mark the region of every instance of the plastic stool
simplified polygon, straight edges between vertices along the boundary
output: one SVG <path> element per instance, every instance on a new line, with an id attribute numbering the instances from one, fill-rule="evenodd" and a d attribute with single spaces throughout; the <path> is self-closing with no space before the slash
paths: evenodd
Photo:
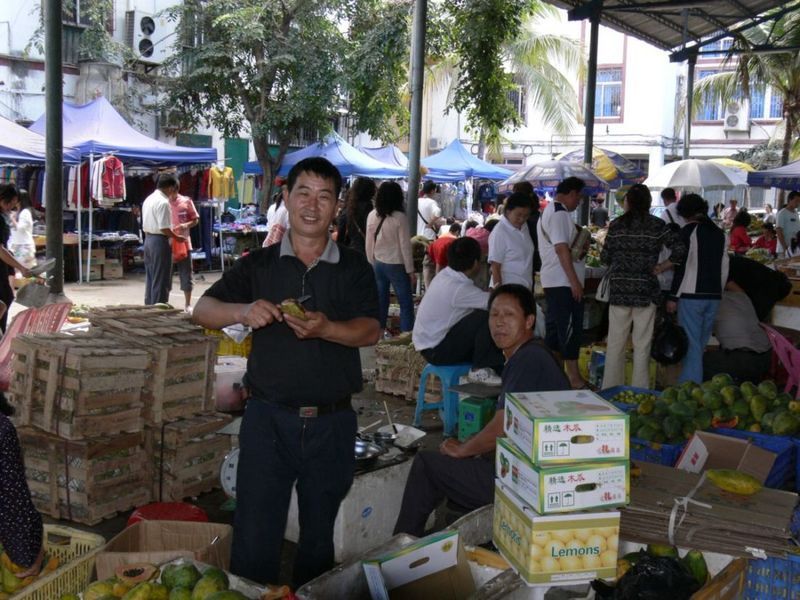
<path id="1" fill-rule="evenodd" d="M 145 505 L 134 510 L 128 520 L 126 526 L 126 528 L 140 521 L 162 520 L 179 521 L 208 522 L 208 516 L 206 512 L 199 507 L 192 504 L 181 502 L 156 502 Z"/>
<path id="2" fill-rule="evenodd" d="M 440 410 L 443 418 L 445 436 L 453 436 L 457 427 L 458 417 L 458 393 L 450 390 L 450 386 L 457 385 L 460 377 L 467 374 L 471 368 L 471 364 L 443 365 L 437 365 L 427 364 L 421 373 L 414 422 L 414 426 L 418 427 L 421 425 L 422 413 L 427 410 Z M 440 379 L 442 388 L 442 401 L 434 403 L 425 403 L 425 390 L 428 377 L 433 375 Z"/>

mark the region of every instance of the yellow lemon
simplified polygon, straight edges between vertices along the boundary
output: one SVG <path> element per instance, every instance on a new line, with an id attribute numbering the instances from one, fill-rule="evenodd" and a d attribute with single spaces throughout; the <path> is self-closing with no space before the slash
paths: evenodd
<path id="1" fill-rule="evenodd" d="M 618 549 L 618 543 L 619 539 L 617 534 L 612 534 L 606 538 L 606 545 L 607 549 L 615 552 L 616 553 Z"/>
<path id="2" fill-rule="evenodd" d="M 606 551 L 607 547 L 606 539 L 599 535 L 594 534 L 586 541 L 586 545 L 591 548 L 596 547 L 599 549 L 599 552 Z"/>
<path id="3" fill-rule="evenodd" d="M 580 529 L 573 530 L 574 538 L 582 542 L 586 542 L 593 534 L 593 530 L 584 528 Z"/>
<path id="4" fill-rule="evenodd" d="M 556 572 L 561 570 L 561 568 L 559 560 L 548 556 L 543 558 L 540 562 L 542 571 L 545 572 Z"/>
<path id="5" fill-rule="evenodd" d="M 561 558 L 559 560 L 562 570 L 567 571 L 577 571 L 583 569 L 581 557 L 576 555 L 574 556 L 569 556 Z"/>
<path id="6" fill-rule="evenodd" d="M 539 546 L 544 548 L 549 541 L 550 540 L 550 536 L 548 532 L 536 531 L 532 532 L 531 543 Z"/>
<path id="7" fill-rule="evenodd" d="M 600 561 L 603 567 L 615 567 L 617 563 L 617 554 L 616 550 L 607 550 L 600 555 Z"/>
<path id="8" fill-rule="evenodd" d="M 530 560 L 528 565 L 529 567 L 529 571 L 534 572 L 541 572 L 542 570 L 541 564 L 539 561 L 535 560 Z"/>
<path id="9" fill-rule="evenodd" d="M 544 549 L 540 546 L 533 544 L 530 546 L 530 550 L 529 554 L 532 559 L 538 561 L 544 556 L 545 556 Z"/>
<path id="10" fill-rule="evenodd" d="M 596 569 L 602 566 L 601 560 L 599 556 L 595 555 L 586 555 L 582 557 L 583 565 L 585 569 Z"/>
<path id="11" fill-rule="evenodd" d="M 552 533 L 552 538 L 560 541 L 566 544 L 568 542 L 573 539 L 573 530 L 567 529 L 563 529 L 559 530 L 554 530 Z"/>

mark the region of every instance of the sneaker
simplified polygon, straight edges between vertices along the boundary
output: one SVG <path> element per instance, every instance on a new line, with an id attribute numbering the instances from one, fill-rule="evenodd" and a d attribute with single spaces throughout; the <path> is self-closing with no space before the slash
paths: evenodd
<path id="1" fill-rule="evenodd" d="M 502 385 L 502 380 L 493 369 L 486 367 L 488 368 L 472 369 L 470 370 L 467 376 L 468 381 L 472 383 L 478 383 L 486 385 Z"/>

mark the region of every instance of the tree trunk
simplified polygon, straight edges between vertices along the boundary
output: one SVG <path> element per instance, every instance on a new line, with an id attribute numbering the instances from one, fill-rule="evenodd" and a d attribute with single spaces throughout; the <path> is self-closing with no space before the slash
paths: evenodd
<path id="1" fill-rule="evenodd" d="M 272 193 L 272 183 L 274 179 L 274 167 L 272 159 L 269 152 L 269 147 L 264 138 L 257 136 L 253 139 L 254 147 L 257 159 L 263 171 L 263 183 L 259 198 L 260 213 L 266 213 Z"/>
<path id="2" fill-rule="evenodd" d="M 792 111 L 792 105 L 787 101 L 785 101 L 785 130 L 781 158 L 781 165 L 786 165 L 789 161 L 793 135 L 795 127 L 795 117 Z M 777 197 L 776 205 L 776 209 L 780 210 L 783 206 L 785 202 L 785 194 L 784 190 L 780 190 Z"/>

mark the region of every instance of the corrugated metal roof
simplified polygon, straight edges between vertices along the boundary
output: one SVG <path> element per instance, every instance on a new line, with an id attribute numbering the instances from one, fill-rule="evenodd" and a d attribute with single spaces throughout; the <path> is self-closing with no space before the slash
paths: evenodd
<path id="1" fill-rule="evenodd" d="M 686 31 L 686 44 L 693 45 L 712 35 L 724 32 L 757 17 L 770 9 L 793 6 L 797 9 L 800 5 L 796 0 L 788 2 L 778 2 L 767 0 L 726 0 L 688 1 L 680 0 L 672 2 L 655 0 L 647 2 L 630 0 L 606 0 L 602 5 L 601 24 L 615 30 L 634 36 L 666 51 L 676 50 L 684 45 L 684 31 Z M 550 4 L 569 10 L 594 4 L 581 0 L 545 0 Z M 688 10 L 688 20 L 684 18 L 684 9 Z"/>

